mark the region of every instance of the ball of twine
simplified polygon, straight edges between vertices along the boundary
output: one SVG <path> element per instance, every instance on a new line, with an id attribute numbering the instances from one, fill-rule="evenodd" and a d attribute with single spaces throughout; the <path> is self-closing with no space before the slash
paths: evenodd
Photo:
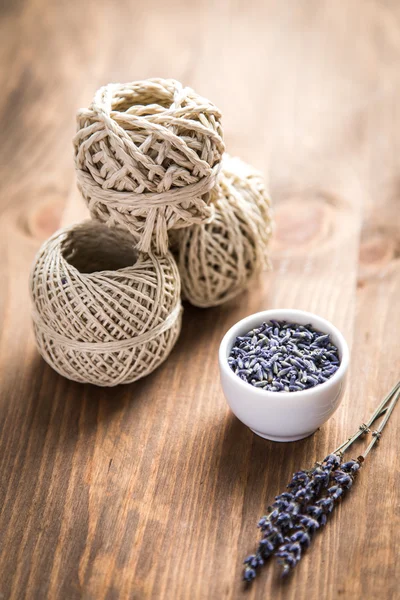
<path id="1" fill-rule="evenodd" d="M 181 325 L 180 282 L 176 264 L 170 252 L 160 258 L 134 250 L 132 237 L 128 233 L 111 231 L 104 225 L 93 222 L 85 222 L 80 225 L 59 231 L 43 245 L 36 259 L 31 275 L 31 294 L 33 305 L 34 330 L 39 350 L 45 360 L 59 373 L 72 380 L 106 386 L 132 382 L 150 373 L 167 358 L 179 334 Z"/>
<path id="2" fill-rule="evenodd" d="M 74 140 L 78 185 L 93 217 L 110 226 L 127 229 L 134 238 L 138 249 L 148 252 L 152 249 L 165 254 L 168 247 L 168 230 L 205 222 L 212 216 L 212 209 L 209 205 L 210 191 L 216 183 L 224 148 L 219 110 L 211 103 L 177 81 L 170 79 L 150 79 L 127 84 L 110 84 L 98 90 L 89 108 L 80 110 L 77 115 L 78 131 Z"/>
<path id="3" fill-rule="evenodd" d="M 182 284 L 183 296 L 194 305 L 200 307 L 207 307 L 219 305 L 231 299 L 243 291 L 248 285 L 252 277 L 268 266 L 268 244 L 272 231 L 272 215 L 270 203 L 261 174 L 239 159 L 225 155 L 219 180 L 219 186 L 215 191 L 212 201 L 215 209 L 214 219 L 210 223 L 203 225 L 195 225 L 174 233 L 174 246 Z"/>

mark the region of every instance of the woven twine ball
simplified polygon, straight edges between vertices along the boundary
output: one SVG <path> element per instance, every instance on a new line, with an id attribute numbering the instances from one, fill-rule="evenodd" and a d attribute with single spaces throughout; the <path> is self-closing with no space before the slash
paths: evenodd
<path id="1" fill-rule="evenodd" d="M 78 130 L 74 142 L 78 185 L 93 217 L 111 227 L 125 228 L 132 234 L 139 250 L 147 252 L 152 249 L 164 254 L 168 247 L 168 230 L 205 222 L 212 216 L 212 209 L 209 205 L 210 191 L 216 183 L 224 148 L 219 110 L 211 103 L 177 81 L 170 79 L 151 79 L 127 84 L 111 84 L 99 89 L 89 108 L 80 110 L 77 115 Z"/>
<path id="2" fill-rule="evenodd" d="M 85 222 L 80 225 L 57 232 L 41 247 L 31 274 L 31 289 L 34 328 L 37 344 L 41 355 L 58 373 L 72 380 L 106 386 L 132 382 L 150 373 L 166 359 L 176 342 L 181 326 L 180 279 L 175 261 L 169 252 L 160 258 L 134 250 L 130 234 L 110 230 L 104 225 L 93 222 Z"/>
<path id="3" fill-rule="evenodd" d="M 255 275 L 269 266 L 268 253 L 268 244 L 272 231 L 272 217 L 270 199 L 266 191 L 262 175 L 239 159 L 225 155 L 218 185 L 215 189 L 212 201 L 215 208 L 215 215 L 213 221 L 204 225 L 197 225 L 175 232 L 173 244 L 181 277 L 183 297 L 197 307 L 207 307 L 219 305 L 231 299 L 243 291 Z"/>

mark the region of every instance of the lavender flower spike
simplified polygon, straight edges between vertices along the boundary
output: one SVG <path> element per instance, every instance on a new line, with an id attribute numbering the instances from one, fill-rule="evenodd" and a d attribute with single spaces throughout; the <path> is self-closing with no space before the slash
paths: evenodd
<path id="1" fill-rule="evenodd" d="M 258 568 L 264 564 L 265 560 L 278 551 L 285 552 L 290 547 L 289 554 L 282 555 L 276 554 L 281 558 L 286 560 L 289 569 L 295 566 L 301 557 L 301 548 L 298 544 L 309 545 L 309 534 L 298 537 L 297 532 L 294 537 L 289 534 L 302 526 L 308 525 L 309 533 L 319 527 L 319 523 L 305 512 L 305 507 L 313 500 L 318 497 L 322 490 L 328 487 L 331 474 L 340 464 L 340 457 L 332 454 L 327 456 L 321 464 L 317 463 L 311 471 L 298 471 L 293 476 L 287 487 L 291 491 L 284 492 L 276 497 L 269 514 L 259 519 L 258 526 L 263 534 L 255 555 L 248 556 L 244 562 L 246 566 L 243 575 L 244 581 L 252 581 L 256 576 Z"/>
<path id="2" fill-rule="evenodd" d="M 279 563 L 282 567 L 282 575 L 288 575 L 292 569 L 296 566 L 302 557 L 302 550 L 308 547 L 315 532 L 326 524 L 328 516 L 333 510 L 346 491 L 351 488 L 354 478 L 360 466 L 359 461 L 353 460 L 340 464 L 341 457 L 337 455 L 331 455 L 327 458 L 332 466 L 339 467 L 331 472 L 329 480 L 332 485 L 327 490 L 314 504 L 310 503 L 303 507 L 303 513 L 299 514 L 296 522 L 294 526 L 298 531 L 290 537 L 285 539 L 284 543 L 275 554 Z"/>

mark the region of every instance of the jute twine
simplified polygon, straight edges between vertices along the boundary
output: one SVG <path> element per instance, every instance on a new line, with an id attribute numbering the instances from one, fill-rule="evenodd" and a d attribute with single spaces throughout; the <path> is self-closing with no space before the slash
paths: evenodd
<path id="1" fill-rule="evenodd" d="M 78 185 L 93 217 L 111 227 L 125 228 L 131 233 L 139 250 L 166 253 L 168 246 L 168 230 L 206 222 L 212 217 L 212 209 L 209 205 L 210 191 L 216 184 L 224 147 L 220 122 L 220 111 L 211 103 L 177 81 L 170 79 L 151 79 L 127 84 L 111 84 L 99 89 L 88 109 L 79 110 L 77 117 L 78 131 L 74 140 Z"/>
<path id="2" fill-rule="evenodd" d="M 219 181 L 219 188 L 215 189 L 212 201 L 215 208 L 215 215 L 211 223 L 203 225 L 195 225 L 174 233 L 174 245 L 181 277 L 183 294 L 193 305 L 201 307 L 215 306 L 224 303 L 242 292 L 254 276 L 269 265 L 268 254 L 268 245 L 272 230 L 272 217 L 269 198 L 261 174 L 237 158 L 232 158 L 225 154 Z"/>
<path id="3" fill-rule="evenodd" d="M 176 264 L 169 251 L 161 258 L 134 250 L 132 237 L 128 233 L 112 231 L 103 225 L 95 222 L 85 222 L 80 225 L 59 231 L 43 245 L 36 259 L 31 276 L 34 327 L 38 348 L 44 359 L 59 373 L 72 380 L 106 386 L 132 382 L 150 373 L 167 358 L 179 334 L 181 325 L 180 280 Z"/>

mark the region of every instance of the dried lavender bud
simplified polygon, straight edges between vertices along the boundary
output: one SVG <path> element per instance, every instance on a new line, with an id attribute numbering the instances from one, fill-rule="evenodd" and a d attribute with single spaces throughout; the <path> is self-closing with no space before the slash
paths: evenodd
<path id="1" fill-rule="evenodd" d="M 279 549 L 276 553 L 276 558 L 277 556 L 279 562 L 282 566 L 283 572 L 284 575 L 289 574 L 290 570 L 294 568 L 301 558 L 301 544 L 297 541 L 293 542 L 291 538 L 286 538 L 284 543 Z"/>
<path id="2" fill-rule="evenodd" d="M 243 578 L 245 581 L 249 582 L 253 580 L 256 576 L 256 571 L 250 567 L 248 566 L 247 566 L 244 571 Z"/>
<path id="3" fill-rule="evenodd" d="M 268 391 L 283 392 L 293 392 L 305 390 L 325 382 L 336 372 L 340 365 L 340 361 L 337 347 L 330 341 L 330 335 L 316 330 L 310 325 L 305 326 L 284 321 L 271 320 L 263 323 L 258 327 L 236 338 L 228 359 L 229 366 L 241 379 L 254 386 Z"/>
<path id="4" fill-rule="evenodd" d="M 346 472 L 356 473 L 359 469 L 360 468 L 360 464 L 359 462 L 355 460 L 351 460 L 341 465 L 341 469 Z"/>

